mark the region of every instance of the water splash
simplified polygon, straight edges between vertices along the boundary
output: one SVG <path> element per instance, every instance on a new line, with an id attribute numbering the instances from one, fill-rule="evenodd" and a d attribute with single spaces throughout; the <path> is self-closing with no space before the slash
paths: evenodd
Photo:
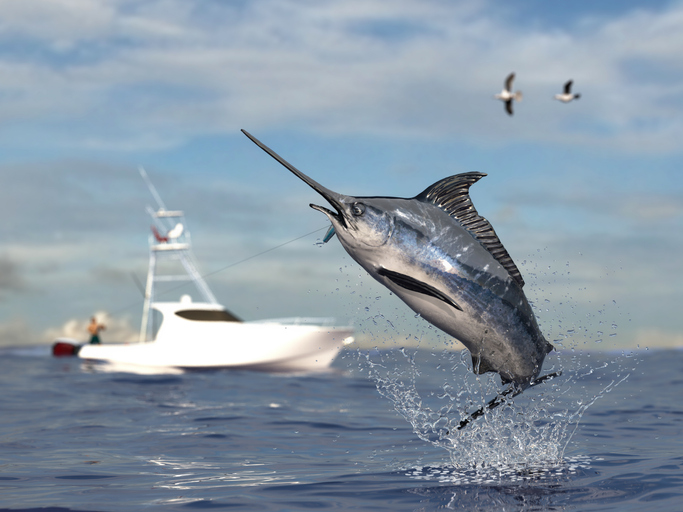
<path id="1" fill-rule="evenodd" d="M 451 468 L 460 471 L 481 471 L 502 474 L 510 471 L 518 475 L 533 468 L 566 467 L 564 453 L 585 411 L 598 400 L 628 377 L 621 364 L 620 358 L 594 366 L 586 366 L 585 356 L 572 352 L 555 353 L 547 358 L 544 373 L 561 370 L 563 376 L 528 390 L 493 410 L 487 410 L 483 416 L 458 431 L 460 422 L 497 395 L 502 389 L 496 374 L 474 375 L 468 351 L 433 353 L 425 358 L 426 351 L 403 348 L 399 350 L 360 352 L 363 366 L 381 394 L 391 401 L 396 411 L 408 421 L 419 438 L 447 452 Z M 586 394 L 582 381 L 606 379 L 597 394 Z M 434 371 L 442 373 L 444 380 L 439 389 L 434 389 Z"/>

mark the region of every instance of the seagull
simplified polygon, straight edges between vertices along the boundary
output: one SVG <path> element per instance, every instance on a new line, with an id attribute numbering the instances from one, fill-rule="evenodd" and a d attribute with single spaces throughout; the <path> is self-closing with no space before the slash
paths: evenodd
<path id="1" fill-rule="evenodd" d="M 564 92 L 561 94 L 555 94 L 554 98 L 564 103 L 567 103 L 575 99 L 579 99 L 581 95 L 578 93 L 571 93 L 572 83 L 573 85 L 573 80 L 570 80 L 564 84 Z"/>
<path id="2" fill-rule="evenodd" d="M 518 91 L 514 93 L 511 90 L 513 81 L 515 77 L 515 73 L 513 72 L 506 78 L 505 85 L 502 91 L 494 96 L 495 99 L 499 99 L 505 102 L 505 108 L 507 113 L 511 116 L 513 115 L 512 102 L 515 101 L 522 102 L 522 92 Z"/>

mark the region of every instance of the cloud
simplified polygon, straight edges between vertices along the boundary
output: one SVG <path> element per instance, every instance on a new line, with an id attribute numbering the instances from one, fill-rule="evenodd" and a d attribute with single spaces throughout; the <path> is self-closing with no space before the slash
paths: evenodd
<path id="1" fill-rule="evenodd" d="M 337 134 L 360 133 L 412 137 L 460 137 L 489 144 L 500 140 L 541 140 L 594 147 L 610 146 L 630 151 L 678 151 L 683 128 L 680 51 L 683 46 L 683 5 L 675 4 L 660 12 L 636 11 L 596 23 L 547 29 L 506 24 L 487 1 L 477 3 L 405 0 L 397 2 L 342 0 L 314 3 L 288 0 L 230 3 L 169 0 L 144 2 L 97 0 L 33 1 L 0 3 L 0 40 L 6 46 L 0 54 L 0 69 L 4 77 L 0 98 L 0 121 L 18 129 L 4 132 L 5 141 L 17 142 L 27 123 L 41 122 L 46 131 L 62 126 L 47 143 L 96 148 L 140 149 L 169 147 L 200 135 L 235 131 L 245 125 L 261 130 L 286 126 Z M 517 86 L 525 91 L 525 100 L 519 107 L 515 132 L 491 96 L 501 88 L 506 73 L 517 70 Z M 564 106 L 550 100 L 569 77 L 584 94 L 580 102 Z"/>

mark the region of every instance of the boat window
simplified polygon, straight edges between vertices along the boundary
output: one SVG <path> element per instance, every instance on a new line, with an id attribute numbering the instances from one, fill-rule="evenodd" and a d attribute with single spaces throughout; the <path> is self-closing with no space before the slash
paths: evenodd
<path id="1" fill-rule="evenodd" d="M 186 319 L 196 321 L 223 322 L 241 322 L 241 320 L 227 311 L 225 310 L 217 310 L 190 309 L 178 311 L 175 314 L 180 317 Z"/>

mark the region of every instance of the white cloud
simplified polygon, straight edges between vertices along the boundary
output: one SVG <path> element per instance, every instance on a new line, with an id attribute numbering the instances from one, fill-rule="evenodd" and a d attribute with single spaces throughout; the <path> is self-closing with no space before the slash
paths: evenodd
<path id="1" fill-rule="evenodd" d="M 3 79 L 0 115 L 7 122 L 71 123 L 72 134 L 60 143 L 91 145 L 109 142 L 120 147 L 162 147 L 198 135 L 248 126 L 252 129 L 288 125 L 339 133 L 374 133 L 440 137 L 465 137 L 490 143 L 502 137 L 618 147 L 636 151 L 678 151 L 683 128 L 680 51 L 683 47 L 683 5 L 674 5 L 660 13 L 640 11 L 597 25 L 550 31 L 505 25 L 484 2 L 470 7 L 468 3 L 407 0 L 397 2 L 332 0 L 324 3 L 280 0 L 225 5 L 216 2 L 73 0 L 0 2 L 0 39 L 7 45 L 0 58 Z M 501 107 L 491 99 L 511 70 L 518 71 L 518 87 L 525 92 L 525 101 L 518 107 L 516 131 L 511 133 Z M 570 106 L 550 101 L 567 78 L 574 78 L 584 98 Z M 130 143 L 139 132 L 145 134 L 136 146 Z"/>
<path id="2" fill-rule="evenodd" d="M 88 34 L 93 37 L 110 25 L 116 14 L 115 10 L 105 2 L 94 0 L 27 0 L 21 1 L 5 0 L 0 3 L 2 14 L 2 20 L 0 24 L 0 34 L 7 36 L 30 37 L 45 40 L 49 45 L 62 41 L 84 38 Z"/>
<path id="3" fill-rule="evenodd" d="M 79 44 L 107 41 L 126 38 L 130 40 L 167 39 L 185 35 L 186 31 L 178 21 L 173 19 L 173 14 L 180 12 L 187 15 L 187 9 L 181 10 L 183 2 L 155 1 L 143 3 L 128 0 L 5 0 L 0 3 L 2 14 L 0 25 L 0 35 L 43 41 L 47 49 L 57 52 L 67 52 L 76 50 Z"/>

